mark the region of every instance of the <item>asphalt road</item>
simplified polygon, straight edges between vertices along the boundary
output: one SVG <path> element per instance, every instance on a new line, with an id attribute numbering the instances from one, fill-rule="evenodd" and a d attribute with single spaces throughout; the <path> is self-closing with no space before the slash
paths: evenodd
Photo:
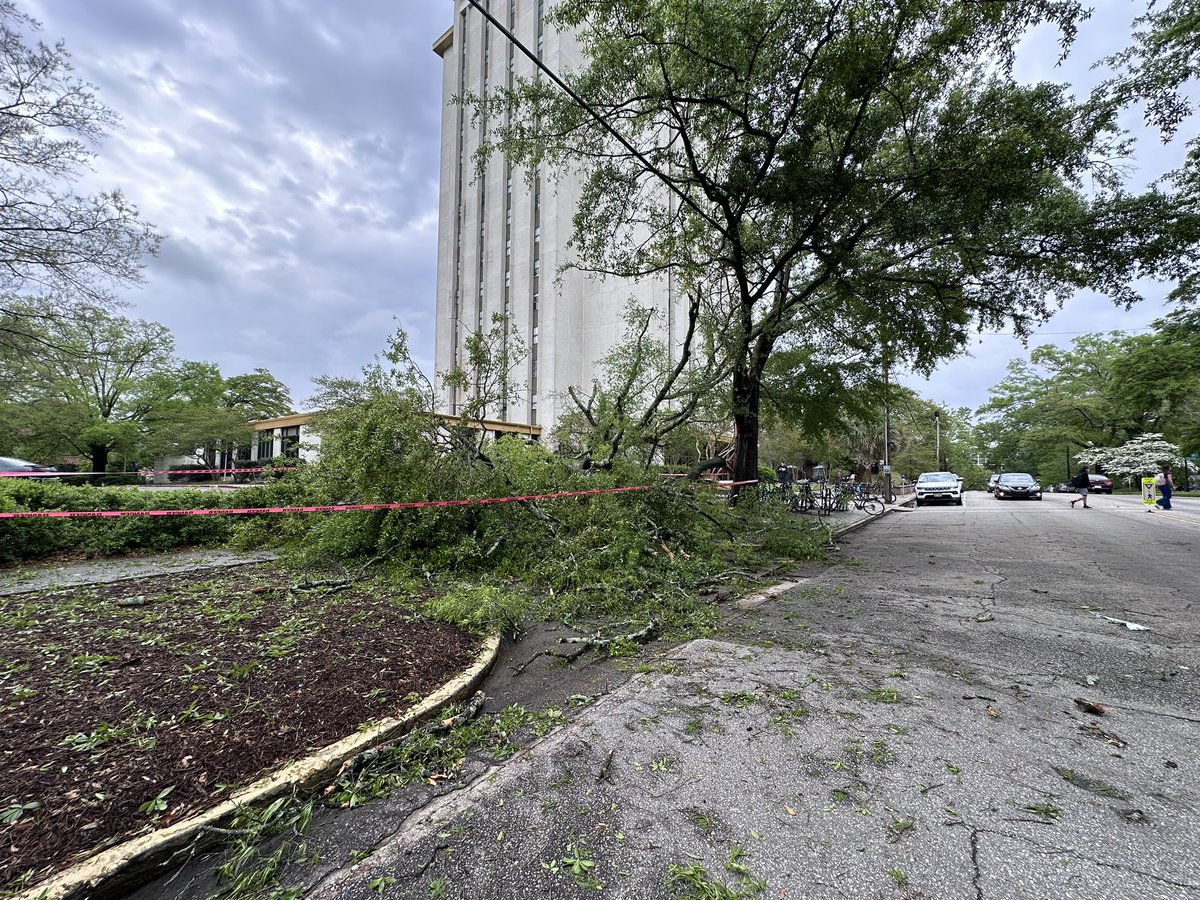
<path id="1" fill-rule="evenodd" d="M 466 787 L 412 804 L 376 804 L 318 823 L 307 845 L 323 862 L 288 878 L 302 893 L 319 898 L 737 897 L 796 898 L 1200 898 L 1200 605 L 1197 600 L 1200 500 L 1178 500 L 1175 511 L 1147 513 L 1133 497 L 1093 497 L 1094 510 L 1070 509 L 1066 494 L 1017 503 L 972 492 L 963 506 L 894 511 L 841 539 L 834 566 L 793 574 L 781 590 L 732 603 L 722 635 L 668 649 L 569 723 L 513 759 L 479 773 Z"/>

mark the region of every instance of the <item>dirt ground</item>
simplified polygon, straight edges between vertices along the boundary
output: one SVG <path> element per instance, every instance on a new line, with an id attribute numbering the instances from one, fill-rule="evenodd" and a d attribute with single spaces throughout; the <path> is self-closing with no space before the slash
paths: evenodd
<path id="1" fill-rule="evenodd" d="M 231 788 L 352 733 L 365 721 L 399 714 L 462 670 L 478 651 L 478 638 L 418 615 L 414 597 L 338 579 L 306 582 L 272 564 L 195 571 L 0 596 L 0 835 L 9 851 L 0 856 L 0 886 L 30 885 L 85 855 L 157 826 L 181 819 L 222 799 Z"/>

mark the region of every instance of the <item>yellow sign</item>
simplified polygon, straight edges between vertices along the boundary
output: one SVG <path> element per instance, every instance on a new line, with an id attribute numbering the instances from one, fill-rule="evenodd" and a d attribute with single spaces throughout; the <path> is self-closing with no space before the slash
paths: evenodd
<path id="1" fill-rule="evenodd" d="M 1154 477 L 1143 477 L 1141 482 L 1143 505 L 1152 506 L 1156 502 L 1155 493 L 1155 481 Z"/>

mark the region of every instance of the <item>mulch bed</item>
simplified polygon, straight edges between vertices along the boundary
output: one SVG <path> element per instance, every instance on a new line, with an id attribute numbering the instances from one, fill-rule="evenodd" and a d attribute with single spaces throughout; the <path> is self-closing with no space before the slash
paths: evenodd
<path id="1" fill-rule="evenodd" d="M 0 892 L 34 883 L 96 851 L 157 826 L 177 821 L 225 798 L 232 788 L 354 732 L 361 724 L 399 714 L 463 670 L 479 649 L 479 638 L 417 614 L 419 599 L 376 584 L 305 583 L 295 574 L 271 565 L 196 572 L 0 598 Z"/>

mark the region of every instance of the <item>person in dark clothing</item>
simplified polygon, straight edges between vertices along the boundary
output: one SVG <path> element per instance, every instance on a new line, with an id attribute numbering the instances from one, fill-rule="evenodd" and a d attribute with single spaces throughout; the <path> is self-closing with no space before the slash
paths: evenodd
<path id="1" fill-rule="evenodd" d="M 1160 494 L 1160 498 L 1155 504 L 1156 507 L 1163 510 L 1171 510 L 1171 499 L 1174 488 L 1170 465 L 1164 465 L 1161 472 L 1155 479 L 1156 487 Z"/>
<path id="2" fill-rule="evenodd" d="M 1077 502 L 1082 501 L 1083 508 L 1091 508 L 1087 502 L 1090 485 L 1090 478 L 1087 466 L 1083 466 L 1074 478 L 1072 479 L 1071 484 L 1081 496 L 1070 502 L 1073 509 Z"/>

